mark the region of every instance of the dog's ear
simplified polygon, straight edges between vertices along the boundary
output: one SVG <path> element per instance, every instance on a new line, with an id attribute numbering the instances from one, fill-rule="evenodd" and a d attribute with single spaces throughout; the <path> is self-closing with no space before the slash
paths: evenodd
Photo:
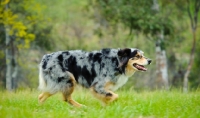
<path id="1" fill-rule="evenodd" d="M 131 49 L 127 48 L 123 49 L 120 49 L 117 54 L 118 54 L 119 57 L 126 57 L 130 55 L 131 53 Z"/>
<path id="2" fill-rule="evenodd" d="M 131 54 L 131 49 L 127 48 L 123 49 L 120 49 L 117 54 L 120 62 L 118 66 L 118 68 L 124 67 L 127 62 L 128 62 L 130 54 Z"/>

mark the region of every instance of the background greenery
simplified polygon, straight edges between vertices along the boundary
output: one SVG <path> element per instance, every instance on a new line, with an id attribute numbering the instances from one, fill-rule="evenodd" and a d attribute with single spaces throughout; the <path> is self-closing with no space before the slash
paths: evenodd
<path id="1" fill-rule="evenodd" d="M 17 83 L 16 88 L 37 88 L 38 82 L 38 65 L 43 55 L 54 51 L 65 50 L 80 49 L 89 51 L 94 50 L 98 50 L 102 48 L 118 48 L 131 47 L 138 48 L 144 51 L 146 56 L 152 59 L 153 63 L 148 67 L 148 71 L 144 73 L 136 73 L 127 85 L 126 88 L 134 88 L 135 90 L 150 89 L 155 89 L 156 78 L 155 53 L 155 37 L 154 39 L 155 32 L 161 29 L 165 29 L 166 33 L 166 40 L 164 40 L 162 47 L 166 50 L 168 63 L 168 69 L 170 87 L 182 87 L 183 75 L 186 69 L 192 44 L 192 36 L 189 17 L 185 8 L 186 6 L 186 1 L 181 0 L 176 2 L 162 1 L 158 1 L 160 10 L 158 14 L 147 11 L 136 5 L 143 4 L 149 7 L 150 2 L 145 2 L 133 1 L 133 6 L 126 6 L 123 8 L 118 9 L 120 4 L 126 4 L 126 1 L 116 1 L 110 0 L 106 5 L 104 0 L 97 1 L 93 0 L 61 0 L 57 1 L 39 0 L 33 0 L 29 1 L 23 0 L 11 0 L 9 3 L 9 8 L 12 14 L 10 18 L 14 17 L 13 20 L 13 26 L 19 22 L 25 26 L 24 30 L 17 30 L 16 35 L 25 32 L 32 35 L 27 38 L 18 37 L 20 38 L 16 44 L 17 61 L 20 68 L 16 83 Z M 198 27 L 197 34 L 197 39 L 194 63 L 189 78 L 189 87 L 194 90 L 199 87 L 200 80 L 199 57 L 200 52 L 199 45 L 200 47 L 199 38 L 200 31 Z M 5 35 L 3 29 L 3 25 L 1 22 L 0 40 L 1 44 L 0 59 L 0 65 L 1 69 L 0 78 L 0 85 L 5 89 L 5 58 L 4 49 Z M 136 19 L 129 28 L 129 16 L 134 19 Z M 1 4 L 1 9 L 5 9 L 2 3 Z M 20 29 L 20 25 L 16 25 L 16 28 Z M 1 2 L 9 1 L 7 0 L 2 0 Z M 131 11 L 127 8 L 131 7 Z M 156 14 L 153 18 L 152 14 Z M 145 20 L 137 20 L 139 19 L 147 19 Z M 6 17 L 1 17 L 2 19 Z"/>

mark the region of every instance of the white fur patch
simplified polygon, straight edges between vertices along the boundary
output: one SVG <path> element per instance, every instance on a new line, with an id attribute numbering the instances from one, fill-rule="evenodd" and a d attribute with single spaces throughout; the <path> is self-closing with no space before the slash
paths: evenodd
<path id="1" fill-rule="evenodd" d="M 131 73 L 133 74 L 127 75 L 123 74 L 119 76 L 117 82 L 116 81 L 115 85 L 111 86 L 110 89 L 110 90 L 115 91 L 121 87 L 127 82 L 129 77 L 130 77 L 135 73 Z"/>
<path id="2" fill-rule="evenodd" d="M 128 80 L 128 76 L 127 76 L 123 74 L 124 75 L 120 75 L 115 85 L 113 85 L 110 89 L 113 91 L 115 91 L 124 85 Z"/>
<path id="3" fill-rule="evenodd" d="M 42 68 L 40 66 L 39 72 L 40 70 L 39 75 L 39 87 L 37 87 L 41 90 L 44 90 L 46 88 L 46 84 L 43 78 L 42 72 Z"/>

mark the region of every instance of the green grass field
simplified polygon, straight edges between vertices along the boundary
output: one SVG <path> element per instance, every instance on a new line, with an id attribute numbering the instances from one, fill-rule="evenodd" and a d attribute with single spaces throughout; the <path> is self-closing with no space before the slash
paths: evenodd
<path id="1" fill-rule="evenodd" d="M 198 91 L 185 94 L 178 91 L 164 91 L 144 92 L 124 91 L 126 90 L 116 91 L 119 95 L 119 99 L 115 102 L 107 106 L 102 106 L 100 102 L 94 98 L 92 96 L 87 90 L 78 90 L 73 94 L 73 98 L 80 103 L 86 105 L 86 107 L 79 108 L 75 108 L 62 101 L 62 97 L 61 94 L 57 94 L 49 98 L 43 105 L 39 105 L 37 99 L 39 92 L 35 90 L 31 91 L 32 90 L 25 90 L 27 91 L 21 90 L 23 91 L 17 91 L 12 93 L 3 91 L 0 92 L 0 118 L 41 118 L 80 118 L 78 117 L 85 118 L 136 118 L 196 118 L 200 118 L 200 92 Z"/>

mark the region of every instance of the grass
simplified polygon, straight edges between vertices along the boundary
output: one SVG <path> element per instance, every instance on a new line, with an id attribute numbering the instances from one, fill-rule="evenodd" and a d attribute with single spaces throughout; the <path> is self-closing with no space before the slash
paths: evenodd
<path id="1" fill-rule="evenodd" d="M 61 100 L 61 94 L 57 94 L 49 98 L 43 105 L 39 105 L 37 99 L 39 92 L 35 90 L 29 90 L 23 91 L 17 91 L 13 93 L 4 91 L 0 91 L 0 118 L 38 118 L 42 117 L 47 118 L 67 118 L 65 117 L 72 118 L 80 118 L 78 117 L 85 118 L 134 118 L 132 117 L 141 118 L 161 118 L 159 117 L 166 118 L 195 118 L 200 117 L 200 92 L 198 91 L 185 94 L 178 91 L 165 91 L 143 92 L 137 93 L 133 91 L 127 91 L 123 90 L 115 92 L 120 95 L 119 99 L 115 102 L 107 106 L 102 106 L 100 102 L 94 98 L 92 96 L 87 90 L 78 90 L 73 94 L 73 98 L 80 103 L 86 105 L 86 107 L 80 108 L 75 108 L 69 105 Z"/>

